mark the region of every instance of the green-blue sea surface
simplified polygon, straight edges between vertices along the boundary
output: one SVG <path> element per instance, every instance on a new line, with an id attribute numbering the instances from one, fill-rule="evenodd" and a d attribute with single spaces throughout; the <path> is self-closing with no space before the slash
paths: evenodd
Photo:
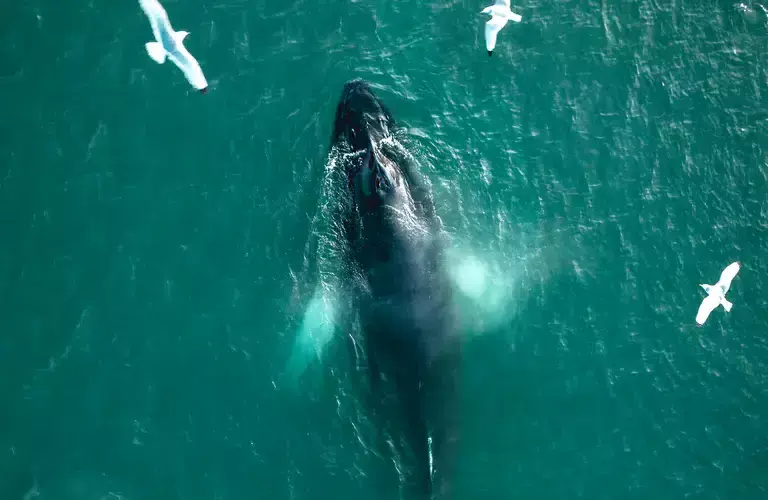
<path id="1" fill-rule="evenodd" d="M 373 445 L 373 423 L 355 387 L 341 328 L 291 389 L 282 380 L 321 273 L 334 273 L 335 239 L 327 205 L 340 193 L 327 189 L 331 128 L 342 85 L 357 76 L 370 82 L 402 127 L 457 255 L 476 263 L 458 274 L 466 287 L 480 292 L 475 327 L 464 336 L 462 380 L 462 450 L 457 484 L 460 499 L 750 500 L 768 497 L 768 4 L 755 0 L 528 0 L 511 5 L 524 19 L 503 28 L 492 58 L 484 50 L 485 0 L 192 0 L 163 2 L 175 29 L 191 32 L 184 44 L 199 61 L 211 85 L 207 95 L 196 93 L 170 61 L 158 66 L 145 52 L 152 30 L 136 0 L 6 0 L 0 8 L 0 494 L 2 500 L 397 499 L 397 460 Z M 701 328 L 693 322 L 704 291 L 733 260 L 743 265 L 728 294 L 733 310 L 716 309 Z"/>

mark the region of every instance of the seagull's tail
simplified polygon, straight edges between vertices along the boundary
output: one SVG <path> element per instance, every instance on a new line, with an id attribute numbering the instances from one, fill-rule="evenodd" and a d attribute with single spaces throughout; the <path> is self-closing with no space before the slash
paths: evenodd
<path id="1" fill-rule="evenodd" d="M 733 305 L 733 304 L 723 297 L 721 300 L 721 303 L 726 311 L 726 312 L 730 312 Z"/>

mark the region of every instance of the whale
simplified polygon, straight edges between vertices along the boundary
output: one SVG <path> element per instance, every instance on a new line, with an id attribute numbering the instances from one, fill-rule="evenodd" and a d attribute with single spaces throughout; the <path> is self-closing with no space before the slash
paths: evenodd
<path id="1" fill-rule="evenodd" d="M 344 163 L 349 209 L 344 222 L 344 239 L 350 264 L 355 270 L 355 301 L 366 360 L 371 401 L 390 401 L 402 425 L 402 441 L 407 444 L 412 464 L 404 481 L 404 489 L 414 499 L 447 499 L 453 496 L 458 441 L 458 403 L 461 345 L 450 277 L 445 268 L 444 249 L 441 227 L 430 192 L 415 170 L 415 160 L 394 136 L 398 128 L 389 110 L 365 80 L 355 78 L 344 85 L 336 110 L 331 141 L 332 148 L 344 150 L 349 160 Z"/>

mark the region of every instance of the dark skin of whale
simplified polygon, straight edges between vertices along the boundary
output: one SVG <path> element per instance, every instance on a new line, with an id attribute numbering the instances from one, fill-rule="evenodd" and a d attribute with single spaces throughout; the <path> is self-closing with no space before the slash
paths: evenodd
<path id="1" fill-rule="evenodd" d="M 413 499 L 453 499 L 458 437 L 458 381 L 460 346 L 449 281 L 443 266 L 440 226 L 430 194 L 415 174 L 409 156 L 387 142 L 396 126 L 388 110 L 366 82 L 354 80 L 344 86 L 335 117 L 332 145 L 341 146 L 352 155 L 346 166 L 349 192 L 350 212 L 345 223 L 346 240 L 351 260 L 361 278 L 357 292 L 364 344 L 369 367 L 371 392 L 376 402 L 385 399 L 383 380 L 394 390 L 400 421 L 405 422 L 403 433 L 415 463 L 407 479 L 407 489 Z M 430 467 L 430 439 L 433 461 Z"/>

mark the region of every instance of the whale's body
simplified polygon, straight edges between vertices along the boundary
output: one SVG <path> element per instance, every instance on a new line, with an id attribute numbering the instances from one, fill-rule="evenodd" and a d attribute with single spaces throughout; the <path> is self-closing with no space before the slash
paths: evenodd
<path id="1" fill-rule="evenodd" d="M 418 180 L 407 155 L 391 146 L 395 125 L 387 109 L 364 81 L 357 80 L 346 83 L 337 109 L 332 140 L 333 145 L 347 149 L 353 159 L 346 164 L 349 192 L 352 208 L 346 222 L 346 237 L 350 259 L 361 277 L 356 297 L 375 400 L 384 400 L 384 385 L 392 389 L 405 427 L 403 434 L 415 462 L 407 481 L 417 498 L 451 498 L 457 440 L 459 340 L 453 308 L 451 285 L 443 263 L 439 220 L 435 215 L 431 197 Z"/>

